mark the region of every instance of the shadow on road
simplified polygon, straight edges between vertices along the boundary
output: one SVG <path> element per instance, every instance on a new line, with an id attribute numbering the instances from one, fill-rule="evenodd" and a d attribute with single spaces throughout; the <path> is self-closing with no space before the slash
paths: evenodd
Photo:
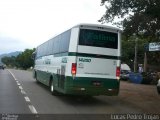
<path id="1" fill-rule="evenodd" d="M 101 105 L 108 104 L 108 105 L 110 104 L 105 101 L 99 99 L 96 97 L 100 97 L 98 96 L 87 96 L 73 95 L 68 95 L 60 94 L 56 96 L 52 96 L 55 97 L 60 100 L 64 102 L 67 102 L 68 104 L 75 105 L 83 106 L 88 105 L 95 105 L 93 106 L 98 105 L 98 106 Z M 39 82 L 38 83 L 36 82 L 33 83 L 36 84 L 46 91 L 47 93 L 51 94 L 49 90 L 49 87 Z"/>

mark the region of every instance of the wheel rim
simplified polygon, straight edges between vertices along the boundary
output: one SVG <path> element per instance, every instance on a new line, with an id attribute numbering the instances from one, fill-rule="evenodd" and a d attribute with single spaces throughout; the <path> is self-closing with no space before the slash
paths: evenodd
<path id="1" fill-rule="evenodd" d="M 52 81 L 51 88 L 51 92 L 55 91 L 54 90 L 53 82 Z"/>

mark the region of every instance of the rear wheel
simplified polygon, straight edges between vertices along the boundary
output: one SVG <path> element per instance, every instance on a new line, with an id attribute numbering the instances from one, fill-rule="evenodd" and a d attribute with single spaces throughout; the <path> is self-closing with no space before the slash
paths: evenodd
<path id="1" fill-rule="evenodd" d="M 51 80 L 50 85 L 50 91 L 52 95 L 58 95 L 58 92 L 56 91 L 54 87 L 54 83 L 53 80 Z"/>
<path id="2" fill-rule="evenodd" d="M 35 78 L 37 83 L 39 83 L 38 79 L 37 78 L 37 73 L 35 71 Z"/>

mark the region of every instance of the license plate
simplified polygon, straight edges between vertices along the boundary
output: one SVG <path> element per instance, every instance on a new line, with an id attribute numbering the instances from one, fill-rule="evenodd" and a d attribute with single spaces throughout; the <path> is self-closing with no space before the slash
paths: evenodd
<path id="1" fill-rule="evenodd" d="M 101 82 L 99 81 L 92 81 L 92 84 L 95 86 L 101 86 Z"/>

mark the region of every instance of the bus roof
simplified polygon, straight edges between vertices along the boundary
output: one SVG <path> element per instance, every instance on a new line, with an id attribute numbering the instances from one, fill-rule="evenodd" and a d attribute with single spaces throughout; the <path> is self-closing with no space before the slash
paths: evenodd
<path id="1" fill-rule="evenodd" d="M 122 30 L 116 27 L 109 26 L 100 24 L 95 24 L 85 23 L 82 23 L 78 24 L 69 29 L 66 30 L 62 32 L 62 33 L 73 28 L 80 27 L 84 27 L 82 26 L 87 27 L 95 27 L 103 29 L 110 29 L 110 30 L 122 32 Z M 55 37 L 59 35 L 58 33 L 57 35 L 56 35 L 43 43 L 37 46 L 37 48 L 50 40 Z"/>
<path id="2" fill-rule="evenodd" d="M 83 28 L 83 26 L 88 27 L 86 26 L 91 27 L 95 27 L 99 28 L 99 27 L 103 29 L 104 27 L 106 29 L 117 30 L 121 32 L 123 31 L 119 28 L 111 26 L 99 24 L 95 24 L 85 23 L 81 23 L 73 27 L 73 28 L 82 26 Z"/>

